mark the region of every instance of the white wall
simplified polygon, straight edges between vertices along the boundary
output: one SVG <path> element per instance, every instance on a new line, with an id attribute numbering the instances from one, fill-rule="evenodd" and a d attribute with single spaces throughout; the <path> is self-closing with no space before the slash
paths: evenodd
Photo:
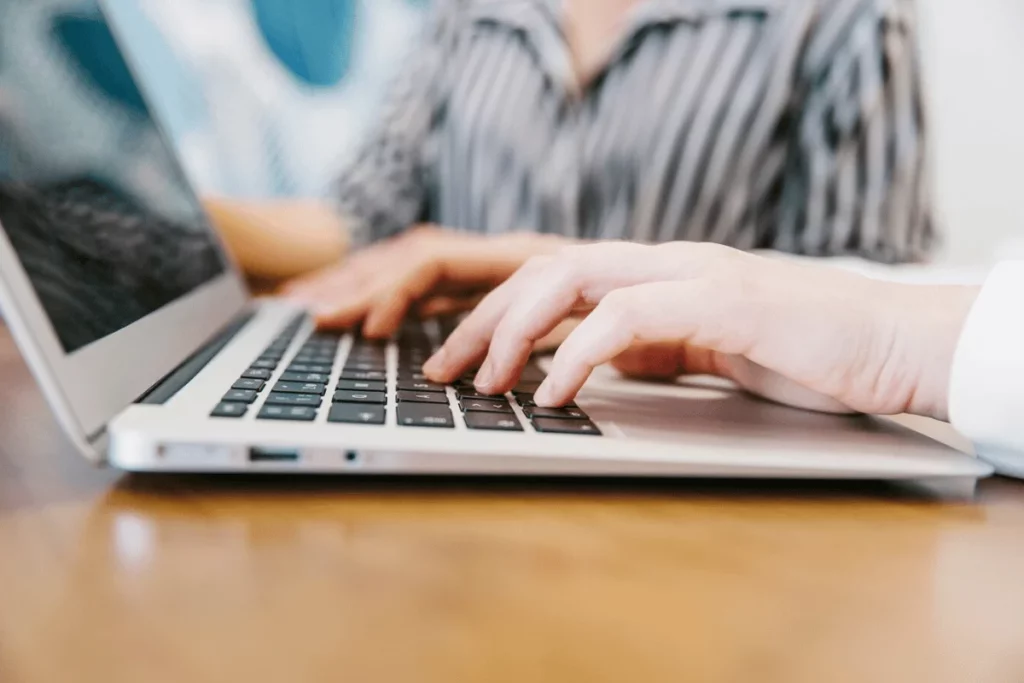
<path id="1" fill-rule="evenodd" d="M 988 261 L 1003 243 L 1024 238 L 1024 0 L 918 0 L 923 27 L 923 39 L 929 89 L 932 102 L 931 119 L 936 149 L 936 200 L 948 234 L 943 259 L 958 264 Z"/>

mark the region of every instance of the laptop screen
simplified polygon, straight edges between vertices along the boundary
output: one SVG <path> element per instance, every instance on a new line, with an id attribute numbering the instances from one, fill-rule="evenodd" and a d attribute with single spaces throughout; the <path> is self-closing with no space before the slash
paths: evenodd
<path id="1" fill-rule="evenodd" d="M 112 29 L 95 0 L 0 0 L 0 222 L 66 352 L 70 353 L 114 333 L 195 290 L 226 270 L 224 256 L 176 159 L 114 39 Z"/>

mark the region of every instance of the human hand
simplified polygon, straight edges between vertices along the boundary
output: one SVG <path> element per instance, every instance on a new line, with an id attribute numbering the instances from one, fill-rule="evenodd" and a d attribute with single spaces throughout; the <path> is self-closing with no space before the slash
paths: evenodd
<path id="1" fill-rule="evenodd" d="M 422 316 L 441 315 L 469 309 L 485 294 L 510 276 L 531 257 L 554 252 L 568 244 L 562 237 L 524 233 L 490 236 L 459 232 L 442 228 L 423 226 L 356 253 L 344 262 L 290 283 L 283 288 L 282 293 L 311 309 L 321 326 L 341 328 L 363 323 L 363 334 L 369 337 L 387 337 L 397 331 L 404 317 L 415 307 Z"/>
<path id="2" fill-rule="evenodd" d="M 595 366 L 617 359 L 619 366 L 634 373 L 663 376 L 686 371 L 707 372 L 728 377 L 750 391 L 784 403 L 817 410 L 893 414 L 908 412 L 942 418 L 946 417 L 949 374 L 958 337 L 978 290 L 970 287 L 926 287 L 882 282 L 834 269 L 774 260 L 711 244 L 674 243 L 657 246 L 602 244 L 573 248 L 533 260 L 485 298 L 423 369 L 434 381 L 449 382 L 483 359 L 476 386 L 485 393 L 499 393 L 514 387 L 534 342 L 572 311 L 585 307 L 591 312 L 561 346 L 535 399 L 540 406 L 560 406 L 575 396 Z"/>

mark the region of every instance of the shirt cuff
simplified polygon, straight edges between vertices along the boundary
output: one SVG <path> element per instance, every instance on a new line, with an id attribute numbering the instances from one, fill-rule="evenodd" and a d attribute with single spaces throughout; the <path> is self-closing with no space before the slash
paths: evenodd
<path id="1" fill-rule="evenodd" d="M 949 412 L 952 425 L 976 444 L 979 455 L 992 463 L 1001 473 L 1024 477 L 1024 316 L 1019 303 L 1024 296 L 1024 260 L 1001 263 L 990 274 L 969 314 L 957 348 L 951 373 L 949 393 Z"/>

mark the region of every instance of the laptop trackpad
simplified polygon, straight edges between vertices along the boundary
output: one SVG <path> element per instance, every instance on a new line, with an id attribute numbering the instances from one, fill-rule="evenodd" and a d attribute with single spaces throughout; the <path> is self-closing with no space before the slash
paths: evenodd
<path id="1" fill-rule="evenodd" d="M 596 422 L 605 427 L 606 435 L 648 440 L 677 442 L 681 439 L 704 437 L 748 438 L 756 440 L 798 438 L 803 442 L 816 439 L 834 439 L 841 433 L 856 433 L 861 438 L 871 433 L 892 435 L 887 424 L 862 416 L 820 414 L 791 408 L 752 396 L 726 380 L 710 377 L 685 377 L 673 382 L 660 383 L 625 379 L 608 366 L 596 371 L 577 400 L 580 405 Z"/>

